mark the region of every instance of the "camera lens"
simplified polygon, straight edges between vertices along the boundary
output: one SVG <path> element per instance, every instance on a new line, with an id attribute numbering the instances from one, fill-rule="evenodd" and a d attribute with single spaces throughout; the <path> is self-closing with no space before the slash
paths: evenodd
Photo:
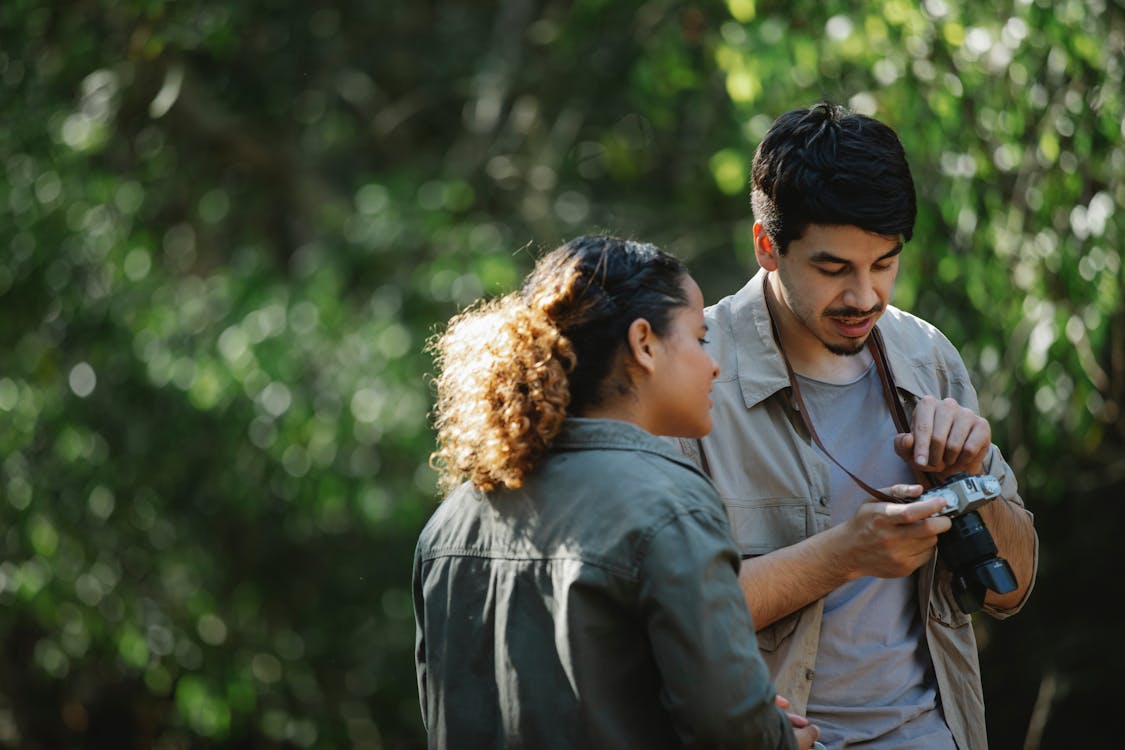
<path id="1" fill-rule="evenodd" d="M 1015 590 L 1017 584 L 1014 574 L 1006 561 L 996 555 L 997 548 L 978 512 L 972 511 L 952 519 L 951 529 L 938 537 L 940 555 L 952 573 L 954 594 L 962 611 L 970 613 L 980 610 L 987 588 L 1002 594 Z"/>

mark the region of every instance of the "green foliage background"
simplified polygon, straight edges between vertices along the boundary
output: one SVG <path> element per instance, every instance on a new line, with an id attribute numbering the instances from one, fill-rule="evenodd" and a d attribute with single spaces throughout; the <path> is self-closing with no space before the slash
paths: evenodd
<path id="1" fill-rule="evenodd" d="M 1014 464 L 1041 532 L 1041 576 L 1030 605 L 1014 620 L 978 622 L 993 748 L 1113 747 L 1125 659 L 1120 644 L 1118 541 L 1125 484 L 1123 271 L 1125 9 L 1109 0 L 810 2 L 806 0 L 390 2 L 4 0 L 0 19 L 0 748 L 404 748 L 424 746 L 413 676 L 409 573 L 413 539 L 435 504 L 425 340 L 461 305 L 515 287 L 538 253 L 582 232 L 602 230 L 653 241 L 687 259 L 710 300 L 734 291 L 754 271 L 746 181 L 753 147 L 777 114 L 827 97 L 890 122 L 904 139 L 921 196 L 918 230 L 906 253 L 896 302 L 934 322 L 961 344 L 998 442 Z"/>

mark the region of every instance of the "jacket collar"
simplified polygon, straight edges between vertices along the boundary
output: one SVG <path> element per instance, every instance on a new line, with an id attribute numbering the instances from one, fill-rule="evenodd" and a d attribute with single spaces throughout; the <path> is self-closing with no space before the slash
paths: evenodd
<path id="1" fill-rule="evenodd" d="M 789 381 L 785 365 L 773 336 L 772 327 L 764 296 L 765 270 L 760 269 L 741 290 L 722 302 L 717 307 L 729 302 L 731 335 L 735 345 L 737 376 L 745 407 L 751 408 L 775 393 L 789 387 Z"/>
<path id="2" fill-rule="evenodd" d="M 567 417 L 558 435 L 552 443 L 552 449 L 561 451 L 570 450 L 615 450 L 640 451 L 658 455 L 700 473 L 698 468 L 676 447 L 675 439 L 658 437 L 631 423 L 617 420 Z"/>
<path id="3" fill-rule="evenodd" d="M 760 269 L 743 288 L 709 310 L 713 317 L 714 310 L 724 305 L 729 307 L 730 333 L 735 344 L 738 382 L 746 408 L 750 408 L 776 393 L 790 386 L 785 364 L 774 338 L 771 321 L 764 297 L 764 283 L 767 273 L 764 269 Z M 887 356 L 897 388 L 919 398 L 927 392 L 923 381 L 918 374 L 918 365 L 914 363 L 919 349 L 906 333 L 901 323 L 908 314 L 889 304 L 877 325 L 883 335 Z"/>

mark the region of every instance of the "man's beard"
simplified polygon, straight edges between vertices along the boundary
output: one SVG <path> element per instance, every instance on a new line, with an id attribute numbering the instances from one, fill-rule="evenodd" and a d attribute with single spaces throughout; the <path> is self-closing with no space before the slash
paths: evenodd
<path id="1" fill-rule="evenodd" d="M 841 356 L 855 356 L 862 352 L 866 344 L 866 337 L 863 342 L 849 345 L 839 345 L 822 342 L 827 350 L 836 355 Z"/>
<path id="2" fill-rule="evenodd" d="M 881 313 L 884 308 L 883 304 L 877 304 L 868 310 L 863 311 L 852 308 L 845 308 L 826 310 L 822 315 L 825 319 L 838 318 L 866 318 Z M 865 347 L 869 333 L 861 341 L 842 344 L 834 344 L 822 341 L 826 349 L 837 356 L 853 356 L 859 354 Z"/>

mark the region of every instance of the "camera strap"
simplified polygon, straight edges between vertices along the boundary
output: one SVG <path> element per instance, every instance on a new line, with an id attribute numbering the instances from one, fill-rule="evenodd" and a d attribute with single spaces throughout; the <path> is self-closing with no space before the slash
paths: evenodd
<path id="1" fill-rule="evenodd" d="M 810 436 L 818 448 L 859 486 L 873 497 L 882 501 L 899 503 L 907 501 L 889 495 L 872 487 L 854 474 L 834 457 L 822 443 L 813 425 L 809 411 L 802 397 L 797 377 L 784 350 L 774 312 L 775 302 L 767 274 L 762 284 L 774 338 L 786 369 L 797 410 Z M 909 424 L 894 381 L 892 372 L 886 357 L 881 333 L 877 327 L 873 327 L 867 341 L 882 385 L 884 397 L 898 433 L 910 432 Z M 912 467 L 919 484 L 928 489 L 936 484 L 929 475 Z"/>

